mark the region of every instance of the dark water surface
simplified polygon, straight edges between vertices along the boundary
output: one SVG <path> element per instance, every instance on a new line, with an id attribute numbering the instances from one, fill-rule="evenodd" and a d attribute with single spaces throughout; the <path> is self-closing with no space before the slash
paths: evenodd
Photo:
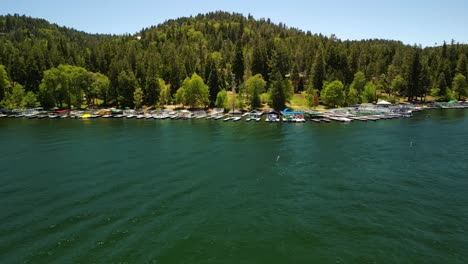
<path id="1" fill-rule="evenodd" d="M 142 120 L 45 120 L 0 119 L 0 143 L 2 154 L 0 161 L 0 263 L 311 263 L 467 263 L 468 256 L 468 110 L 434 111 L 418 113 L 414 118 L 363 123 L 339 124 L 277 124 L 215 121 L 211 120 L 174 121 Z"/>

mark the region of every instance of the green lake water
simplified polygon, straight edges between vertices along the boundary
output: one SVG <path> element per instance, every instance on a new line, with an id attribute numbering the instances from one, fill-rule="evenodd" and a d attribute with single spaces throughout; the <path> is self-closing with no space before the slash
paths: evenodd
<path id="1" fill-rule="evenodd" d="M 0 119 L 0 263 L 467 263 L 468 256 L 468 110 L 433 110 L 418 113 L 412 118 L 371 122 L 316 124 L 278 124 L 216 121 L 212 120 L 50 120 Z"/>

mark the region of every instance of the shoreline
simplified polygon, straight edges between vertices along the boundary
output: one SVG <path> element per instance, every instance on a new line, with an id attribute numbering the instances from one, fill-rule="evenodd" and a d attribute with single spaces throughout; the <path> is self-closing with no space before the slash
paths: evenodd
<path id="1" fill-rule="evenodd" d="M 306 122 L 323 123 L 338 122 L 349 123 L 355 121 L 365 122 L 371 121 L 406 118 L 412 117 L 414 112 L 418 112 L 426 110 L 468 109 L 468 104 L 465 103 L 451 107 L 438 108 L 434 107 L 420 107 L 411 105 L 411 107 L 381 107 L 369 104 L 352 107 L 321 110 L 290 111 L 287 108 L 283 111 L 261 111 L 255 110 L 248 112 L 231 112 L 225 113 L 223 109 L 210 109 L 210 111 L 200 110 L 193 111 L 185 110 L 156 110 L 146 111 L 109 109 L 91 110 L 93 109 L 82 110 L 74 110 L 70 111 L 66 110 L 44 111 L 39 108 L 23 110 L 24 111 L 11 111 L 10 114 L 0 114 L 0 119 L 110 119 L 134 119 L 157 120 L 188 120 L 197 119 L 231 121 L 236 122 L 240 121 L 249 122 L 265 122 L 302 123 Z"/>

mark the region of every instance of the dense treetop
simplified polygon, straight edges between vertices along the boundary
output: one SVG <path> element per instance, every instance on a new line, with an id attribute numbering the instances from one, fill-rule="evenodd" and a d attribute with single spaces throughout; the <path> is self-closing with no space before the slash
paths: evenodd
<path id="1" fill-rule="evenodd" d="M 405 45 L 398 41 L 376 39 L 356 41 L 344 41 L 332 36 L 325 36 L 288 27 L 281 23 L 273 24 L 269 19 L 258 19 L 233 13 L 215 12 L 202 15 L 169 20 L 159 25 L 144 29 L 134 35 L 109 35 L 89 34 L 50 23 L 45 20 L 16 15 L 0 16 L 0 64 L 5 66 L 9 81 L 23 85 L 26 91 L 38 93 L 46 71 L 64 65 L 80 67 L 95 75 L 99 73 L 109 77 L 109 87 L 105 94 L 99 93 L 93 94 L 107 103 L 131 105 L 141 100 L 134 101 L 133 95 L 143 93 L 141 103 L 154 104 L 161 101 L 171 101 L 169 97 L 161 99 L 161 89 L 169 87 L 172 98 L 183 85 L 183 81 L 195 73 L 208 85 L 209 105 L 214 106 L 217 94 L 224 89 L 228 90 L 234 88 L 238 92 L 246 91 L 244 81 L 259 74 L 270 88 L 288 78 L 295 92 L 318 90 L 318 95 L 326 85 L 336 81 L 342 82 L 345 99 L 353 97 L 352 101 L 361 102 L 367 84 L 367 93 L 373 89 L 414 100 L 430 94 L 442 98 L 453 97 L 455 88 L 457 97 L 465 95 L 460 87 L 465 85 L 462 76 L 468 79 L 468 46 L 453 42 L 437 47 L 422 47 Z M 451 84 L 458 73 L 457 79 L 455 87 Z"/>

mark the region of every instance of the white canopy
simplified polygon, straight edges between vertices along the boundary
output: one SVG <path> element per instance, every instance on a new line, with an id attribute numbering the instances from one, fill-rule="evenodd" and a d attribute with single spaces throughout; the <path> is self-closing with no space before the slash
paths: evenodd
<path id="1" fill-rule="evenodd" d="M 376 104 L 379 105 L 391 105 L 391 103 L 387 101 L 383 100 L 381 101 L 380 101 Z"/>

